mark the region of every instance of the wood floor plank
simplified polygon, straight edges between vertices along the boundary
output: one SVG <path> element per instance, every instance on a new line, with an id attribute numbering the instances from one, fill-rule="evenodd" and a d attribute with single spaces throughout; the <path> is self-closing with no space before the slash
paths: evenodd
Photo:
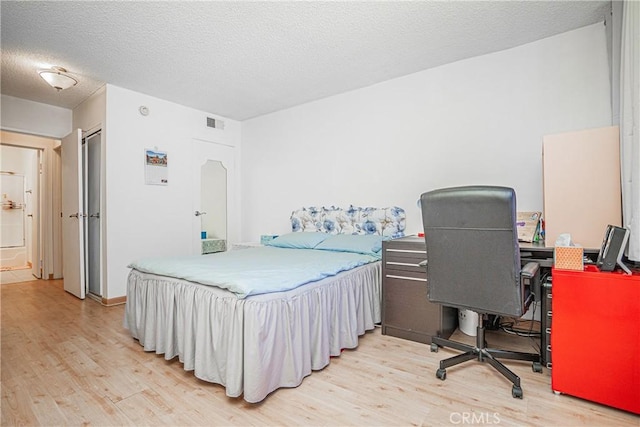
<path id="1" fill-rule="evenodd" d="M 1 418 L 2 422 L 2 426 L 24 426 L 37 424 L 37 418 L 31 405 L 31 401 L 29 391 L 17 377 L 14 377 L 6 380 L 2 380 Z"/>
<path id="2" fill-rule="evenodd" d="M 64 414 L 60 409 L 58 403 L 49 392 L 52 384 L 48 383 L 41 377 L 25 379 L 25 387 L 29 394 L 30 401 L 30 405 L 39 425 L 50 426 L 66 425 L 66 418 Z"/>
<path id="3" fill-rule="evenodd" d="M 36 425 L 147 425 L 304 426 L 387 426 L 468 424 L 595 426 L 639 426 L 640 416 L 565 395 L 555 395 L 550 388 L 550 370 L 535 374 L 527 362 L 507 362 L 508 366 L 521 377 L 524 399 L 512 399 L 510 382 L 486 364 L 472 362 L 448 369 L 446 381 L 437 380 L 435 373 L 440 360 L 457 353 L 446 348 L 432 354 L 429 346 L 381 334 L 379 328 L 362 336 L 356 350 L 346 350 L 326 367 L 306 378 L 299 387 L 274 391 L 260 404 L 250 404 L 239 398 L 228 398 L 222 386 L 199 380 L 175 358 L 167 362 L 162 355 L 145 352 L 123 326 L 124 306 L 105 307 L 92 300 L 80 300 L 63 291 L 62 281 L 33 281 L 21 283 L 3 284 L 0 288 L 1 342 L 1 426 Z M 537 341 L 488 331 L 487 339 L 492 346 L 528 351 L 535 347 Z M 457 331 L 454 339 L 470 343 L 475 340 Z"/>

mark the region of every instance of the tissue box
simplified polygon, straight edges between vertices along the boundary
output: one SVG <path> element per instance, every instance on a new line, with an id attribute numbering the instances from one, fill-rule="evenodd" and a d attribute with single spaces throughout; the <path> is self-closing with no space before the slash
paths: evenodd
<path id="1" fill-rule="evenodd" d="M 582 247 L 569 246 L 565 247 L 557 246 L 554 251 L 554 267 L 558 269 L 575 270 L 584 271 L 583 251 Z"/>

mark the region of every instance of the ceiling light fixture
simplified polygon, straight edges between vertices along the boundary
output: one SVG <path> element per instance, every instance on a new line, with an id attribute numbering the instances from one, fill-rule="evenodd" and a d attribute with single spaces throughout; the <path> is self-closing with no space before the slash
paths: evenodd
<path id="1" fill-rule="evenodd" d="M 61 67 L 55 66 L 48 69 L 39 71 L 40 76 L 50 85 L 58 91 L 66 89 L 76 85 L 78 81 L 67 73 L 67 70 Z"/>

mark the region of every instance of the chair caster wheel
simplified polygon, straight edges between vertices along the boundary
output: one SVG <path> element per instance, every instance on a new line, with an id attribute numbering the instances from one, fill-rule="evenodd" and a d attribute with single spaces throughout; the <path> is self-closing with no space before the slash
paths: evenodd
<path id="1" fill-rule="evenodd" d="M 513 398 L 518 398 L 522 399 L 523 397 L 523 392 L 521 387 L 514 385 L 513 384 L 512 390 L 512 394 Z"/>
<path id="2" fill-rule="evenodd" d="M 430 351 L 433 352 L 438 352 L 438 350 L 439 348 L 437 344 L 432 343 L 430 347 Z"/>
<path id="3" fill-rule="evenodd" d="M 541 363 L 537 362 L 533 362 L 532 367 L 533 372 L 540 373 L 543 371 Z"/>
<path id="4" fill-rule="evenodd" d="M 445 380 L 446 378 L 446 370 L 444 369 L 438 369 L 436 373 L 436 377 L 441 380 Z"/>

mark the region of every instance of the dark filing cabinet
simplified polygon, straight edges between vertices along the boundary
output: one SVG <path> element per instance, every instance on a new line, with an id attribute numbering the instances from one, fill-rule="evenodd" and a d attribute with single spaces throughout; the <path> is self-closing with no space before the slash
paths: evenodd
<path id="1" fill-rule="evenodd" d="M 541 341 L 542 347 L 540 351 L 543 365 L 550 369 L 552 368 L 551 330 L 552 314 L 552 284 L 550 276 L 542 285 L 541 289 L 542 293 L 541 300 Z"/>
<path id="2" fill-rule="evenodd" d="M 409 236 L 383 242 L 382 255 L 382 273 L 383 277 L 382 286 L 383 299 L 382 322 L 382 334 L 430 344 L 432 336 L 449 337 L 457 327 L 457 309 L 429 302 L 427 298 L 427 282 L 425 269 L 418 264 L 426 259 L 426 245 L 423 237 Z"/>

